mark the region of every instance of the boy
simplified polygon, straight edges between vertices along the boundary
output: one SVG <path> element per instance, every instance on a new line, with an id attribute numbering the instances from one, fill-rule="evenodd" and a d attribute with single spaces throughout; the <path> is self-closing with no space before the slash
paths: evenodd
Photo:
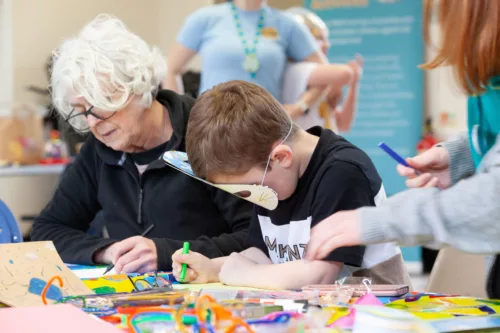
<path id="1" fill-rule="evenodd" d="M 189 266 L 185 281 L 193 283 L 222 282 L 226 284 L 271 289 L 298 289 L 308 284 L 333 283 L 336 279 L 354 275 L 372 278 L 373 283 L 408 283 L 408 276 L 398 247 L 389 243 L 365 247 L 361 246 L 336 249 L 323 260 L 311 261 L 303 260 L 306 245 L 308 241 L 311 227 L 336 211 L 378 204 L 385 196 L 381 180 L 372 163 L 366 154 L 331 131 L 316 126 L 306 132 L 294 125 L 280 104 L 260 86 L 241 81 L 230 81 L 214 87 L 201 95 L 193 107 L 188 124 L 186 147 L 192 169 L 198 175 L 215 183 L 248 184 L 261 184 L 271 188 L 278 194 L 279 204 L 273 212 L 256 206 L 249 230 L 247 243 L 248 249 L 240 253 L 234 253 L 227 257 L 209 259 L 198 253 L 191 252 L 183 256 L 180 249 L 172 256 L 174 273 L 178 279 L 182 262 Z"/>

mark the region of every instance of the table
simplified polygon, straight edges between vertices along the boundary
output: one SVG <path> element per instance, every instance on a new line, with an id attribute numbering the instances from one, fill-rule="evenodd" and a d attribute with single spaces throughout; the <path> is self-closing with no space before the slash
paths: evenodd
<path id="1" fill-rule="evenodd" d="M 500 317 L 487 316 L 483 317 L 474 315 L 472 311 L 464 308 L 474 306 L 470 301 L 466 300 L 461 302 L 457 301 L 455 309 L 443 310 L 440 326 L 445 326 L 448 328 L 453 325 L 478 327 L 477 325 L 485 325 L 481 322 L 481 318 L 494 320 L 497 326 L 500 319 Z M 84 283 L 91 289 L 99 293 L 100 288 L 104 293 L 112 290 L 115 292 L 129 292 L 133 287 L 124 274 L 122 277 L 117 275 L 100 278 L 98 269 L 103 269 L 106 267 L 98 268 L 90 266 L 84 267 L 79 267 L 72 264 L 68 267 L 76 273 L 81 270 L 96 273 L 96 279 L 84 280 Z M 409 311 L 414 313 L 419 317 L 423 319 L 431 319 L 432 313 L 436 310 L 432 310 L 425 298 L 429 296 L 416 294 L 412 300 L 408 300 L 409 303 L 401 303 L 405 298 L 400 298 L 401 302 L 397 300 L 399 298 L 385 297 L 379 299 L 383 304 L 394 303 L 393 308 L 400 309 L 407 307 Z M 180 289 L 187 288 L 193 291 L 203 291 L 212 294 L 215 290 L 217 293 L 213 295 L 216 299 L 221 295 L 231 295 L 229 299 L 233 299 L 238 294 L 244 293 L 249 294 L 261 294 L 261 290 L 250 288 L 233 287 L 223 286 L 217 283 L 212 284 L 196 285 L 174 285 L 174 289 Z M 500 313 L 500 302 L 491 301 L 481 305 L 487 306 L 496 313 Z M 459 318 L 453 317 L 452 313 L 463 314 L 468 313 L 470 319 L 475 322 L 454 321 Z M 265 291 L 264 294 L 273 294 L 272 297 L 266 297 L 266 303 L 273 304 L 272 298 L 282 293 L 278 291 Z M 476 329 L 475 332 L 500 332 L 500 329 L 490 329 L 482 330 Z M 167 277 L 168 273 L 160 273 L 162 277 L 167 278 L 172 281 L 171 277 Z M 446 307 L 446 300 L 436 300 L 442 303 Z M 282 302 L 276 299 L 274 303 L 283 305 Z M 290 304 L 285 302 L 287 306 L 294 302 L 291 300 Z M 133 278 L 143 278 L 144 277 L 137 276 Z M 424 310 L 426 308 L 430 308 L 428 312 Z M 87 276 L 90 274 L 84 274 L 81 276 Z M 415 312 L 425 312 L 419 314 Z M 239 293 L 235 293 L 238 289 Z M 81 275 L 80 272 L 76 275 Z M 108 287 L 105 290 L 104 286 Z M 416 310 L 421 309 L 424 311 Z M 461 332 L 457 330 L 455 332 Z"/>

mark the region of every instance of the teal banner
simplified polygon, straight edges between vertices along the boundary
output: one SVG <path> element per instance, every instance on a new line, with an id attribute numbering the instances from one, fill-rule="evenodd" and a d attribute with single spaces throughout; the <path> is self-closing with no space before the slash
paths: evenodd
<path id="1" fill-rule="evenodd" d="M 423 5 L 421 0 L 305 0 L 304 6 L 313 11 L 324 20 L 329 29 L 331 47 L 329 54 L 329 61 L 344 63 L 352 59 L 356 53 L 361 54 L 366 62 L 361 83 L 357 114 L 353 128 L 345 137 L 369 154 L 382 177 L 387 194 L 391 195 L 405 189 L 404 179 L 398 176 L 395 169 L 397 163 L 378 147 L 379 142 L 384 142 L 403 157 L 413 156 L 416 152 L 416 147 L 421 136 L 423 124 L 424 92 L 423 72 L 417 67 L 424 62 L 424 50 L 422 32 L 422 17 Z"/>

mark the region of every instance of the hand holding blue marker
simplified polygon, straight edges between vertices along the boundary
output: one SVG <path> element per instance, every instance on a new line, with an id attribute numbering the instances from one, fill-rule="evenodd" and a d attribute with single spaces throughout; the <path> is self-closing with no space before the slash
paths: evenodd
<path id="1" fill-rule="evenodd" d="M 383 142 L 381 142 L 380 144 L 379 142 L 379 147 L 383 150 L 395 160 L 400 164 L 406 167 L 414 169 L 406 162 L 407 161 L 389 147 Z M 421 174 L 416 170 L 415 169 L 415 174 L 417 175 Z"/>

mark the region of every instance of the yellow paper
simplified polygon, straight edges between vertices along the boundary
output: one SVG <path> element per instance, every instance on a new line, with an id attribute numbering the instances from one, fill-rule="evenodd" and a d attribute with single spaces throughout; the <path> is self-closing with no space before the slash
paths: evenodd
<path id="1" fill-rule="evenodd" d="M 97 294 L 117 293 L 126 292 L 132 292 L 134 289 L 134 287 L 128 278 L 126 274 L 116 274 L 112 275 L 108 275 L 97 278 L 85 279 L 83 281 L 85 285 Z M 131 279 L 135 281 L 144 277 L 145 276 L 136 276 Z"/>
<path id="2" fill-rule="evenodd" d="M 493 300 L 487 300 L 471 297 L 448 297 L 444 296 L 440 297 L 421 296 L 416 299 L 408 302 L 404 299 L 395 300 L 385 306 L 398 309 L 411 313 L 420 318 L 427 320 L 447 319 L 459 316 L 482 316 L 495 315 L 500 313 L 500 302 Z"/>

